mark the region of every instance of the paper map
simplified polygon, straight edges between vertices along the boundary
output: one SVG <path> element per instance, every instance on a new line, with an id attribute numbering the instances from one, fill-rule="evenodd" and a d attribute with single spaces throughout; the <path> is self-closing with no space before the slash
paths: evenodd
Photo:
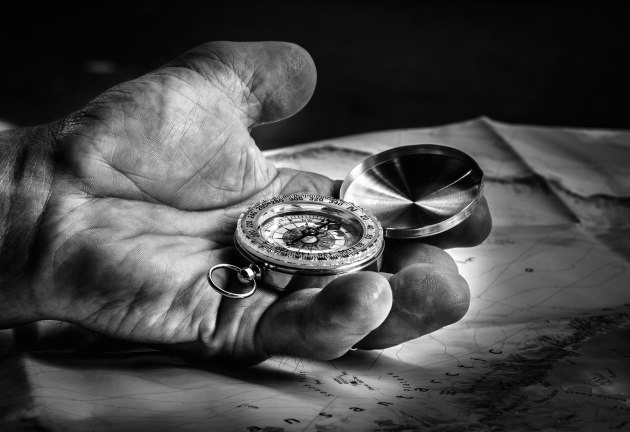
<path id="1" fill-rule="evenodd" d="M 439 128 L 390 131 L 348 137 L 272 151 L 267 154 L 278 166 L 305 169 L 340 178 L 368 155 L 393 147 L 421 142 L 454 146 L 473 156 L 485 172 L 485 191 L 495 223 L 490 239 L 475 248 L 449 250 L 472 289 L 471 307 L 462 321 L 403 345 L 380 351 L 354 351 L 337 360 L 324 362 L 277 356 L 253 368 L 208 367 L 150 351 L 106 352 L 10 351 L 11 334 L 0 332 L 0 345 L 7 353 L 0 360 L 0 430 L 127 431 L 367 431 L 630 430 L 630 258 L 627 235 L 630 223 L 630 132 L 585 131 L 504 125 L 484 118 Z"/>

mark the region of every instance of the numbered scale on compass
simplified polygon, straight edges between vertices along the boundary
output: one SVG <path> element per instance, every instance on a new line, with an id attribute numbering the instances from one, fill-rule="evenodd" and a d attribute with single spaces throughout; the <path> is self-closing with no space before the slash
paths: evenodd
<path id="1" fill-rule="evenodd" d="M 235 245 L 238 251 L 250 261 L 271 269 L 281 270 L 286 273 L 332 275 L 347 272 L 352 269 L 362 268 L 378 259 L 383 248 L 383 234 L 379 221 L 354 204 L 331 197 L 305 194 L 276 197 L 256 204 L 247 211 L 239 218 L 235 235 Z"/>
<path id="2" fill-rule="evenodd" d="M 228 264 L 220 264 L 209 270 L 208 279 L 212 287 L 224 295 L 235 298 L 243 298 L 251 294 L 256 288 L 256 281 L 262 280 L 266 286 L 281 291 L 290 288 L 292 284 L 301 288 L 318 286 L 322 287 L 339 275 L 371 267 L 376 271 L 384 248 L 383 231 L 378 220 L 353 203 L 331 197 L 306 194 L 277 197 L 257 203 L 242 214 L 238 221 L 235 236 L 235 247 L 251 264 L 242 268 Z M 246 292 L 235 292 L 223 288 L 213 279 L 213 273 L 222 267 L 236 271 L 239 282 L 249 287 Z"/>
<path id="3" fill-rule="evenodd" d="M 253 294 L 259 281 L 266 287 L 280 291 L 313 287 L 323 287 L 338 276 L 361 270 L 378 270 L 384 247 L 384 236 L 401 239 L 434 235 L 456 226 L 472 214 L 482 195 L 482 171 L 468 155 L 448 147 L 432 145 L 414 145 L 393 149 L 368 158 L 351 171 L 341 188 L 342 197 L 350 197 L 352 201 L 310 194 L 299 194 L 276 197 L 256 203 L 242 214 L 237 223 L 234 239 L 235 248 L 250 263 L 243 267 L 225 263 L 212 266 L 207 275 L 209 284 L 224 296 L 243 299 Z M 218 282 L 215 273 L 221 269 L 236 271 L 237 283 L 224 287 Z M 355 203 L 359 202 L 369 207 L 369 212 Z M 378 219 L 387 223 L 384 229 Z"/>

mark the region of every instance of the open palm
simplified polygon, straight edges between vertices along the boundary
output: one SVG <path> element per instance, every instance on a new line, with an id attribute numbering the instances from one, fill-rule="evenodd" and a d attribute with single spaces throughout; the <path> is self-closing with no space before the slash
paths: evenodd
<path id="1" fill-rule="evenodd" d="M 207 285 L 206 272 L 213 264 L 240 262 L 231 244 L 236 221 L 241 212 L 255 201 L 286 193 L 305 192 L 335 195 L 335 182 L 317 174 L 275 168 L 259 151 L 249 133 L 253 126 L 286 118 L 305 106 L 314 89 L 316 77 L 312 60 L 303 49 L 287 43 L 213 43 L 200 46 L 150 74 L 111 89 L 60 123 L 54 150 L 53 185 L 37 236 L 38 254 L 32 261 L 31 292 L 40 317 L 72 322 L 113 337 L 190 351 L 205 357 L 225 357 L 251 363 L 275 354 L 293 354 L 319 358 L 336 358 L 354 345 L 371 348 L 393 345 L 429 332 L 461 317 L 468 305 L 468 290 L 449 257 L 438 248 L 421 244 L 396 246 L 398 259 L 386 258 L 392 275 L 363 272 L 337 279 L 324 289 L 305 289 L 282 297 L 263 289 L 245 301 L 222 298 Z M 465 230 L 475 234 L 455 243 L 463 245 L 480 241 L 487 235 L 489 220 L 485 206 Z"/>

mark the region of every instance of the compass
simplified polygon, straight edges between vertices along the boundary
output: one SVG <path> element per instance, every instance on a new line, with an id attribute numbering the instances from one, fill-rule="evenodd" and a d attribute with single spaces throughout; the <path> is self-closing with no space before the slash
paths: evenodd
<path id="1" fill-rule="evenodd" d="M 233 298 L 244 298 L 255 292 L 257 280 L 261 280 L 266 286 L 282 291 L 294 285 L 303 288 L 311 286 L 322 286 L 339 275 L 369 268 L 378 269 L 384 247 L 383 230 L 378 220 L 359 206 L 337 198 L 308 194 L 297 194 L 276 197 L 256 203 L 241 215 L 238 221 L 234 239 L 236 249 L 251 263 L 242 268 L 228 264 L 218 264 L 211 268 L 208 274 L 208 280 L 212 287 L 224 295 Z M 221 288 L 212 275 L 220 268 L 226 268 L 236 271 L 239 282 L 250 286 L 246 292 L 237 293 Z"/>
<path id="2" fill-rule="evenodd" d="M 400 147 L 383 152 L 366 159 L 349 173 L 341 188 L 342 199 L 305 193 L 280 196 L 258 202 L 243 212 L 238 220 L 234 237 L 235 248 L 250 263 L 243 267 L 225 263 L 213 266 L 208 272 L 207 278 L 210 285 L 222 295 L 232 298 L 246 298 L 254 293 L 259 282 L 272 289 L 281 292 L 312 287 L 323 287 L 337 276 L 362 270 L 379 270 L 386 237 L 401 239 L 414 239 L 441 233 L 461 223 L 473 213 L 482 196 L 482 172 L 474 160 L 461 151 L 445 146 L 426 144 Z M 235 271 L 241 290 L 233 290 L 220 286 L 215 273 L 222 269 Z"/>

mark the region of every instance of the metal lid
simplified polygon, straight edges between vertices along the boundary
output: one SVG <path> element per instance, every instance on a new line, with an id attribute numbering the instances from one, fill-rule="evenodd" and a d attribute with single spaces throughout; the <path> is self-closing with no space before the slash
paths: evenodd
<path id="1" fill-rule="evenodd" d="M 425 237 L 443 232 L 459 224 L 471 215 L 483 196 L 483 172 L 472 158 L 459 150 L 445 146 L 429 144 L 419 144 L 399 147 L 371 156 L 355 167 L 347 176 L 342 185 L 340 193 L 341 198 L 361 206 L 379 219 L 384 229 L 385 237 L 405 239 Z"/>

